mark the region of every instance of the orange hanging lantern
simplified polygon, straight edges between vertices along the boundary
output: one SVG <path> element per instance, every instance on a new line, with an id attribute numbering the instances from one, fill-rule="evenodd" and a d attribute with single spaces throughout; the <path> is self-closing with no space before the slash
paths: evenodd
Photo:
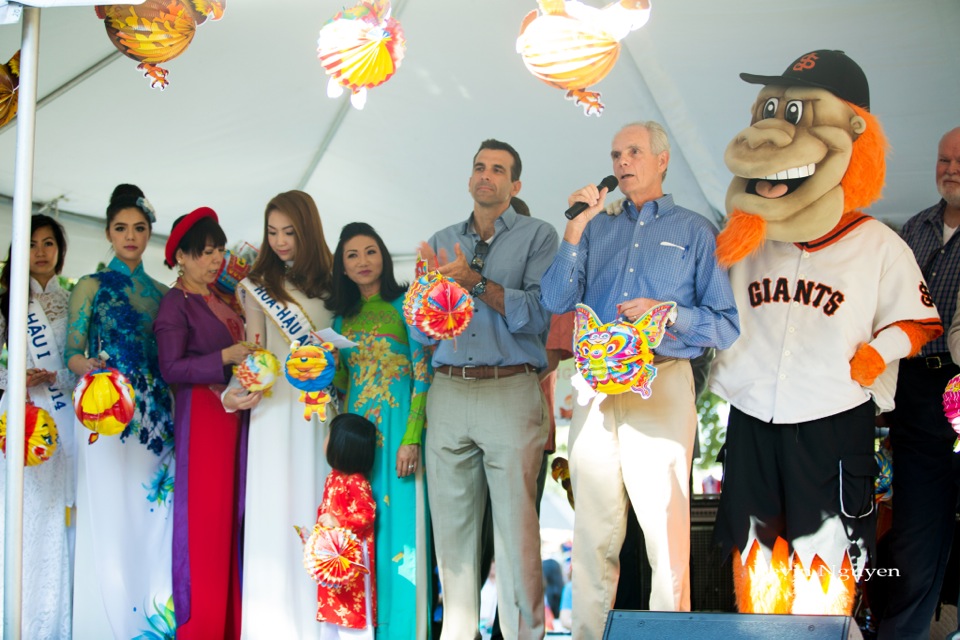
<path id="1" fill-rule="evenodd" d="M 73 392 L 74 407 L 77 417 L 84 426 L 95 432 L 90 441 L 95 442 L 97 434 L 110 436 L 120 434 L 134 417 L 134 390 L 126 377 L 116 369 L 105 368 L 92 371 L 82 377 Z"/>
<path id="2" fill-rule="evenodd" d="M 31 402 L 27 402 L 25 406 L 25 433 L 24 466 L 36 466 L 50 459 L 57 449 L 58 432 L 52 416 L 45 410 L 38 407 Z M 0 448 L 6 455 L 6 432 L 7 412 L 0 416 Z"/>

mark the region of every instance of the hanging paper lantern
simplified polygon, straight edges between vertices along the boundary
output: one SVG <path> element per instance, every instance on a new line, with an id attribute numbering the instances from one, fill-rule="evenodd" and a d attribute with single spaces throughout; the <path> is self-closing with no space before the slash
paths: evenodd
<path id="1" fill-rule="evenodd" d="M 19 69 L 20 51 L 18 50 L 6 64 L 0 64 L 0 126 L 4 125 L 16 116 L 18 105 Z"/>
<path id="2" fill-rule="evenodd" d="M 665 332 L 667 317 L 676 304 L 672 302 L 664 302 L 652 308 L 634 322 L 618 321 L 602 324 L 593 310 L 587 305 L 577 304 L 575 315 L 575 358 L 577 369 L 592 389 L 611 395 L 632 391 L 640 394 L 644 399 L 649 398 L 652 392 L 650 385 L 656 375 L 656 367 L 652 364 L 654 357 L 653 349 L 659 346 Z"/>
<path id="3" fill-rule="evenodd" d="M 956 427 L 960 422 L 960 373 L 949 380 L 945 388 L 942 399 L 945 416 L 950 423 Z M 960 437 L 958 437 L 954 446 L 954 453 L 960 452 Z"/>
<path id="4" fill-rule="evenodd" d="M 58 438 L 58 431 L 52 416 L 45 410 L 28 401 L 25 405 L 25 433 L 24 466 L 36 466 L 50 459 L 56 450 Z M 7 412 L 0 416 L 0 449 L 6 455 L 6 432 Z"/>
<path id="5" fill-rule="evenodd" d="M 315 525 L 304 547 L 303 563 L 310 577 L 319 585 L 335 590 L 348 586 L 369 572 L 363 564 L 361 543 L 353 532 L 344 528 L 331 528 Z"/>
<path id="6" fill-rule="evenodd" d="M 649 8 L 627 7 L 617 1 L 601 9 L 589 6 L 577 1 L 541 0 L 540 4 L 543 14 L 531 10 L 522 21 L 516 48 L 528 70 L 536 77 L 551 86 L 569 91 L 566 97 L 583 106 L 585 115 L 600 115 L 604 107 L 600 100 L 600 93 L 586 90 L 601 81 L 613 68 L 619 56 L 621 46 L 619 41 L 630 32 L 643 26 L 649 18 Z"/>
<path id="7" fill-rule="evenodd" d="M 280 361 L 267 349 L 258 349 L 247 355 L 241 363 L 234 368 L 234 375 L 238 380 L 243 388 L 251 392 L 262 391 L 268 391 L 272 388 L 280 374 Z"/>
<path id="8" fill-rule="evenodd" d="M 227 0 L 147 0 L 139 5 L 120 4 L 95 6 L 97 17 L 104 20 L 108 36 L 116 48 L 126 56 L 141 63 L 137 68 L 144 71 L 144 76 L 150 78 L 152 87 L 163 89 L 168 83 L 166 77 L 169 71 L 156 65 L 175 59 L 186 50 L 194 38 L 197 26 L 209 19 L 218 21 L 222 16 Z"/>
<path id="9" fill-rule="evenodd" d="M 365 106 L 367 89 L 376 87 L 390 79 L 402 61 L 406 45 L 403 31 L 398 21 L 392 18 L 390 3 L 385 0 L 363 0 L 356 5 L 338 13 L 320 29 L 318 43 L 318 57 L 330 78 L 327 91 L 329 97 L 336 98 L 343 94 L 344 88 L 352 90 L 351 103 L 358 110 Z"/>
<path id="10" fill-rule="evenodd" d="M 91 443 L 95 441 L 97 433 L 108 436 L 120 434 L 134 417 L 134 391 L 127 378 L 116 369 L 110 367 L 92 371 L 84 375 L 79 381 L 73 392 L 73 400 L 76 415 L 82 424 L 96 433 L 90 439 Z"/>
<path id="11" fill-rule="evenodd" d="M 301 391 L 300 400 L 305 405 L 304 419 L 309 421 L 312 413 L 317 413 L 321 421 L 326 421 L 326 406 L 332 399 L 326 388 L 332 383 L 335 372 L 335 360 L 332 353 L 334 347 L 330 342 L 319 345 L 308 344 L 302 345 L 295 340 L 291 345 L 291 352 L 285 363 L 286 378 L 292 386 Z"/>
<path id="12" fill-rule="evenodd" d="M 441 340 L 454 338 L 466 329 L 474 313 L 474 301 L 467 291 L 453 280 L 436 272 L 431 272 L 419 277 L 405 299 L 404 306 L 404 316 L 407 323 L 432 338 Z"/>

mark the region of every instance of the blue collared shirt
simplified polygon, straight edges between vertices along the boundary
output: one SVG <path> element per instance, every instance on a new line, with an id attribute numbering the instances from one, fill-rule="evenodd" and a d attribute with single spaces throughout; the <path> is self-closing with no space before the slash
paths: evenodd
<path id="1" fill-rule="evenodd" d="M 618 315 L 616 304 L 640 297 L 677 302 L 677 316 L 656 353 L 663 356 L 689 359 L 698 356 L 708 347 L 727 348 L 739 336 L 739 322 L 734 298 L 727 274 L 716 262 L 716 230 L 704 217 L 674 204 L 672 194 L 644 203 L 639 213 L 631 201 L 624 199 L 622 213 L 614 215 L 599 214 L 588 223 L 577 246 L 563 241 L 553 263 L 544 275 L 541 296 L 545 307 L 553 313 L 569 312 L 579 301 L 590 306 L 604 323 L 615 321 Z"/>
<path id="2" fill-rule="evenodd" d="M 955 232 L 948 242 L 944 245 L 943 238 L 945 200 L 913 216 L 902 228 L 901 236 L 913 251 L 931 293 L 933 301 L 941 319 L 948 325 L 955 314 L 960 276 L 960 228 Z M 947 331 L 942 336 L 925 344 L 920 352 L 922 356 L 947 352 Z"/>
<path id="3" fill-rule="evenodd" d="M 519 215 L 510 206 L 495 222 L 495 230 L 481 274 L 504 288 L 505 317 L 480 300 L 475 298 L 475 312 L 466 330 L 455 339 L 439 341 L 432 362 L 434 367 L 449 365 L 460 367 L 486 365 L 506 366 L 521 364 L 530 364 L 542 369 L 546 366 L 545 337 L 551 316 L 540 303 L 540 280 L 557 251 L 558 235 L 553 226 L 541 220 Z M 434 234 L 428 242 L 435 252 L 444 248 L 449 256 L 454 256 L 454 245 L 458 242 L 468 262 L 472 261 L 475 247 L 480 238 L 472 227 L 472 216 L 465 221 L 448 227 Z M 415 339 L 424 344 L 438 343 L 415 330 L 411 333 Z"/>

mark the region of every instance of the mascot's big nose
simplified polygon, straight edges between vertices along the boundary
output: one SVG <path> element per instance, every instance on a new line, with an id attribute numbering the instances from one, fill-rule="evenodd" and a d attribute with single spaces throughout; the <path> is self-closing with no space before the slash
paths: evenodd
<path id="1" fill-rule="evenodd" d="M 761 120 L 744 130 L 737 136 L 737 140 L 748 145 L 751 149 L 755 149 L 766 144 L 770 144 L 780 148 L 788 146 L 793 140 L 794 132 L 794 127 L 779 119 Z"/>

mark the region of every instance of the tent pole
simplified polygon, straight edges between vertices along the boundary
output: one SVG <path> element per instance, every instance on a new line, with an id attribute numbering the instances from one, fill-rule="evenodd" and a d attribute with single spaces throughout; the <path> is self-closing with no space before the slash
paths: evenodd
<path id="1" fill-rule="evenodd" d="M 4 576 L 4 637 L 10 640 L 21 639 L 22 597 L 23 487 L 24 441 L 25 423 L 27 309 L 29 285 L 29 254 L 33 180 L 40 23 L 40 9 L 24 6 L 22 16 L 22 31 L 15 167 L 11 265 L 10 300 L 7 335 L 15 338 L 8 341 L 7 433 L 5 505 Z"/>

